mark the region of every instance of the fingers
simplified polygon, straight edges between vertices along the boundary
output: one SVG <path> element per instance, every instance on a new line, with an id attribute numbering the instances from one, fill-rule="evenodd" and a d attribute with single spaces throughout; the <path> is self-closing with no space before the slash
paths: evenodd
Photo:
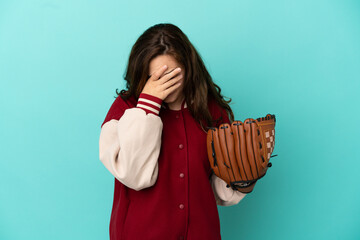
<path id="1" fill-rule="evenodd" d="M 164 91 L 165 96 L 166 96 L 165 98 L 169 95 L 179 87 L 180 87 L 181 83 L 179 82 L 175 84 Z"/>
<path id="2" fill-rule="evenodd" d="M 162 84 L 161 88 L 164 93 L 165 96 L 167 96 L 169 95 L 179 87 L 180 87 L 181 83 L 180 80 L 182 77 L 182 75 L 180 75 L 176 77 L 163 84 Z"/>
<path id="3" fill-rule="evenodd" d="M 173 69 L 172 71 L 166 74 L 159 79 L 159 83 L 162 84 L 163 84 L 169 80 L 169 79 L 174 78 L 177 74 L 181 72 L 181 68 L 178 67 L 178 68 Z"/>
<path id="4" fill-rule="evenodd" d="M 220 132 L 219 133 L 220 135 L 224 134 L 223 139 L 226 141 L 221 141 L 221 143 L 225 143 L 222 146 L 225 157 L 225 161 L 230 167 L 229 172 L 230 170 L 230 176 L 234 179 L 231 181 L 239 181 L 244 179 L 241 172 L 240 171 L 237 160 L 235 154 L 235 146 L 234 137 L 231 126 L 227 123 L 222 123 L 219 127 Z M 222 138 L 221 135 L 220 138 Z"/>
<path id="5" fill-rule="evenodd" d="M 258 167 L 258 171 L 259 177 L 263 176 L 265 173 L 265 171 L 264 171 L 267 166 L 267 162 L 265 162 L 264 154 L 262 150 L 264 149 L 264 147 L 262 143 L 261 144 L 260 132 L 259 128 L 256 123 L 254 119 L 251 124 L 251 134 L 254 156 L 256 162 Z"/>
<path id="6" fill-rule="evenodd" d="M 242 179 L 245 180 L 250 180 L 254 179 L 253 175 L 252 174 L 250 165 L 248 161 L 247 154 L 245 139 L 245 134 L 243 124 L 241 121 L 234 121 L 231 126 L 234 138 L 235 157 L 236 157 L 240 171 Z"/>
<path id="7" fill-rule="evenodd" d="M 256 178 L 260 177 L 260 173 L 258 171 L 258 165 L 260 164 L 256 158 L 256 154 L 254 152 L 254 144 L 252 136 L 254 129 L 253 131 L 254 126 L 252 124 L 253 119 L 249 118 L 244 121 L 244 124 L 246 144 L 247 153 L 251 168 L 253 176 L 256 180 Z"/>
<path id="8" fill-rule="evenodd" d="M 181 75 L 180 73 L 179 75 L 175 77 L 172 79 L 171 79 L 164 83 L 162 85 L 163 90 L 165 90 L 174 85 L 175 83 L 177 86 L 178 81 L 182 79 L 183 77 L 182 73 Z"/>
<path id="9" fill-rule="evenodd" d="M 225 165 L 225 158 L 223 150 L 221 146 L 220 147 L 219 134 L 219 129 L 217 128 L 213 128 L 208 131 L 212 131 L 208 134 L 207 138 L 208 148 L 211 149 L 211 153 L 209 157 L 211 166 L 214 171 L 215 174 L 229 184 L 231 180 L 228 170 L 228 166 Z M 213 146 L 210 146 L 212 142 Z"/>
<path id="10" fill-rule="evenodd" d="M 149 80 L 156 80 L 160 78 L 160 76 L 162 76 L 165 71 L 166 71 L 167 67 L 168 66 L 164 65 L 163 66 L 156 70 L 151 76 Z"/>
<path id="11" fill-rule="evenodd" d="M 223 155 L 223 159 L 224 163 L 227 168 L 226 169 L 230 178 L 231 182 L 237 181 L 236 177 L 235 176 L 235 171 L 236 173 L 238 167 L 237 166 L 233 166 L 231 161 L 230 159 L 230 155 L 231 155 L 230 151 L 233 150 L 234 145 L 231 133 L 230 125 L 228 123 L 224 123 L 219 125 L 219 133 L 220 145 Z"/>

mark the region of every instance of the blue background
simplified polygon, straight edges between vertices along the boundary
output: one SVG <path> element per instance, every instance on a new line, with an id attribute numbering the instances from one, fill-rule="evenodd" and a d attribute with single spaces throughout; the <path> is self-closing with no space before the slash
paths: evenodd
<path id="1" fill-rule="evenodd" d="M 0 145 L 1 149 L 0 172 L 0 239 L 108 239 L 108 227 L 112 204 L 114 178 L 101 163 L 98 156 L 98 143 L 101 123 L 114 99 L 116 88 L 125 88 L 123 76 L 131 47 L 143 31 L 157 23 L 168 22 L 179 26 L 198 50 L 215 82 L 221 87 L 224 95 L 233 99 L 231 106 L 237 120 L 273 113 L 277 116 L 275 152 L 279 156 L 272 159 L 273 166 L 250 194 L 237 205 L 229 207 L 218 206 L 223 239 L 287 239 L 360 239 L 359 125 L 360 37 L 360 2 L 353 0 L 299 0 L 247 1 L 243 0 L 223 1 L 116 1 L 54 0 L 12 1 L 0 0 Z"/>

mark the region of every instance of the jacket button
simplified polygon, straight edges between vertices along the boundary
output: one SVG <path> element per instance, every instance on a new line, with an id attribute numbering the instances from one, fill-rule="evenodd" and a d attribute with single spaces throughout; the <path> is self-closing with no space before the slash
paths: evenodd
<path id="1" fill-rule="evenodd" d="M 184 209 L 184 204 L 180 204 L 179 207 L 180 209 Z"/>
<path id="2" fill-rule="evenodd" d="M 179 148 L 182 149 L 183 149 L 183 144 L 179 144 Z"/>
<path id="3" fill-rule="evenodd" d="M 184 177 L 184 173 L 180 173 L 180 177 L 183 178 Z"/>
<path id="4" fill-rule="evenodd" d="M 182 236 L 180 236 L 179 239 L 182 240 L 185 238 Z"/>
<path id="5" fill-rule="evenodd" d="M 177 113 L 176 118 L 179 118 L 179 115 Z"/>

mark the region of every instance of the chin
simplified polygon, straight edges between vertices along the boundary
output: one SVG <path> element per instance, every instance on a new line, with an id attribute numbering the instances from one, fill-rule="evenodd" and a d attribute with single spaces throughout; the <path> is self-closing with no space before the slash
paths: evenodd
<path id="1" fill-rule="evenodd" d="M 176 95 L 168 95 L 164 100 L 164 102 L 169 103 L 175 102 L 175 100 L 176 100 L 178 96 Z"/>

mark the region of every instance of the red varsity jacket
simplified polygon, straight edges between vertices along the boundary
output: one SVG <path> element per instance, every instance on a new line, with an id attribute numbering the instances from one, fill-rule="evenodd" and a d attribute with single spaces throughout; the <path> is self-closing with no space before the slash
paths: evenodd
<path id="1" fill-rule="evenodd" d="M 211 172 L 211 168 L 208 159 L 206 145 L 206 134 L 191 115 L 184 100 L 180 110 L 172 110 L 166 107 L 158 97 L 142 93 L 137 100 L 133 97 L 125 102 L 119 95 L 111 106 L 102 124 L 99 142 L 99 158 L 108 171 L 113 175 L 115 181 L 113 203 L 109 227 L 110 240 L 169 240 L 173 239 L 202 240 L 221 240 L 220 229 L 220 223 L 217 206 L 229 206 L 237 204 L 246 194 L 238 192 L 226 187 L 226 183 Z M 214 120 L 222 116 L 223 120 L 218 122 L 216 127 L 225 122 L 230 122 L 225 110 L 221 108 L 209 97 L 208 106 Z"/>

